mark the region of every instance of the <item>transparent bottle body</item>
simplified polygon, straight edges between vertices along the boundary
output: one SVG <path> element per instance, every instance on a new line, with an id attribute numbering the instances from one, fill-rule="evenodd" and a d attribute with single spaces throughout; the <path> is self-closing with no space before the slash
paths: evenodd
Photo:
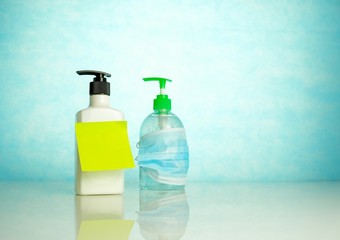
<path id="1" fill-rule="evenodd" d="M 180 119 L 174 114 L 169 111 L 167 112 L 162 112 L 156 111 L 152 113 L 147 117 L 146 117 L 142 124 L 140 131 L 140 138 L 149 134 L 155 132 L 167 129 L 176 128 L 180 128 L 185 129 Z M 185 185 L 176 185 L 160 183 L 152 177 L 147 174 L 147 167 L 141 166 L 139 167 L 140 189 L 145 190 L 173 190 L 184 189 Z M 166 161 L 171 161 L 170 159 Z"/>

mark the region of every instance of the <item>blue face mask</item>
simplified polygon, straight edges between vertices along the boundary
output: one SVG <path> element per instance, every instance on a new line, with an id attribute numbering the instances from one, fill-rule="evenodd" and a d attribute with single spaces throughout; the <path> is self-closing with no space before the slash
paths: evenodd
<path id="1" fill-rule="evenodd" d="M 186 177 L 189 165 L 189 152 L 184 128 L 172 128 L 151 133 L 144 136 L 140 139 L 139 146 L 139 153 L 137 158 L 139 166 L 144 167 L 148 175 L 157 181 L 161 183 L 175 185 L 185 185 Z"/>

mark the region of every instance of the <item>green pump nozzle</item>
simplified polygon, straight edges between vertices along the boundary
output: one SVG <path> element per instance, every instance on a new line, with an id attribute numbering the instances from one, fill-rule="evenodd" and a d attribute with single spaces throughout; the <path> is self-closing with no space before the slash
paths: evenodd
<path id="1" fill-rule="evenodd" d="M 160 93 L 161 94 L 157 95 L 156 99 L 154 99 L 153 109 L 155 110 L 162 111 L 170 111 L 171 109 L 171 99 L 168 98 L 168 95 L 165 94 L 165 86 L 167 81 L 170 82 L 172 82 L 172 80 L 164 78 L 156 77 L 151 77 L 147 78 L 143 78 L 144 81 L 159 81 L 160 89 Z"/>

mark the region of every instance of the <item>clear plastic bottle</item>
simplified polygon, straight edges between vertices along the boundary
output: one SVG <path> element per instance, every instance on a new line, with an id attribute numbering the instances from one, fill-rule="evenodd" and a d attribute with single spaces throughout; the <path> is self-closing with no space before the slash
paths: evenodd
<path id="1" fill-rule="evenodd" d="M 162 78 L 145 78 L 144 81 L 160 81 L 161 93 L 154 101 L 154 112 L 147 116 L 143 122 L 140 129 L 139 153 L 138 157 L 140 174 L 140 189 L 157 190 L 162 190 L 183 189 L 185 186 L 186 176 L 189 165 L 189 155 L 184 126 L 179 118 L 171 112 L 171 100 L 164 94 L 165 82 L 170 80 Z"/>

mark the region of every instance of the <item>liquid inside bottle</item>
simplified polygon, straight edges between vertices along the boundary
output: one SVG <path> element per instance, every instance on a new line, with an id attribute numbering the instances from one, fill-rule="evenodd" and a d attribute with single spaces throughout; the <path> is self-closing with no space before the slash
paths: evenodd
<path id="1" fill-rule="evenodd" d="M 140 174 L 140 189 L 168 190 L 183 189 L 185 185 L 186 175 L 188 170 L 189 162 L 188 148 L 184 128 L 180 119 L 174 114 L 169 111 L 163 112 L 156 110 L 143 121 L 140 132 L 139 152 L 138 159 Z"/>

